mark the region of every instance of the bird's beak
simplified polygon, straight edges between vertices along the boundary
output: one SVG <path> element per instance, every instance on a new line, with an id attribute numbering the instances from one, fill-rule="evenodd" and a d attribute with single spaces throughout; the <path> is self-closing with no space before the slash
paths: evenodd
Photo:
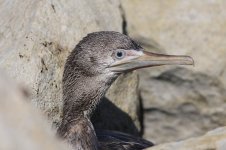
<path id="1" fill-rule="evenodd" d="M 135 55 L 134 56 L 127 59 L 123 59 L 118 61 L 114 63 L 110 66 L 111 71 L 120 73 L 121 72 L 125 72 L 134 70 L 142 68 L 157 66 L 166 65 L 194 65 L 194 61 L 191 56 L 177 55 L 172 55 L 158 54 L 145 51 L 141 51 Z"/>

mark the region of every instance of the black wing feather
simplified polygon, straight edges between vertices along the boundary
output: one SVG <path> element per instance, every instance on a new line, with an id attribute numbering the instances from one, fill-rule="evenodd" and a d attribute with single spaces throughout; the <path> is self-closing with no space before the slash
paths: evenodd
<path id="1" fill-rule="evenodd" d="M 150 147 L 154 145 L 153 143 L 138 137 L 133 136 L 125 133 L 123 133 L 116 131 L 100 130 L 96 130 L 96 132 L 100 146 L 100 149 L 103 150 L 141 150 Z"/>

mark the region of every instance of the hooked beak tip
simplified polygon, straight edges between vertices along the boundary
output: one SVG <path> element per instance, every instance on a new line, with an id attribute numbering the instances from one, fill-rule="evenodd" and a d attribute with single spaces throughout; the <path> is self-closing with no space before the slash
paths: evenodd
<path id="1" fill-rule="evenodd" d="M 195 63 L 193 58 L 189 56 L 184 56 L 186 57 L 185 62 L 186 60 L 188 66 L 189 65 L 195 66 Z"/>

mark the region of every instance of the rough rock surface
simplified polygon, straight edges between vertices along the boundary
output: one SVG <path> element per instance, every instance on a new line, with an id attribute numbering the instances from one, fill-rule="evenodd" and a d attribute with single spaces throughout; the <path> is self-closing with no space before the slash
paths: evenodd
<path id="1" fill-rule="evenodd" d="M 103 30 L 112 30 L 122 32 L 122 17 L 120 11 L 120 4 L 118 0 L 95 0 L 67 0 L 53 1 L 49 0 L 45 1 L 35 0 L 26 0 L 22 1 L 18 0 L 14 0 L 10 1 L 0 1 L 0 27 L 0 68 L 2 68 L 13 78 L 25 84 L 31 89 L 32 97 L 32 103 L 42 110 L 49 118 L 52 121 L 56 124 L 60 121 L 61 111 L 61 80 L 64 63 L 68 54 L 74 47 L 78 41 L 88 33 Z M 119 92 L 117 96 L 124 95 L 134 95 L 134 86 L 130 87 L 126 87 L 132 90 L 127 90 L 128 93 Z M 137 112 L 136 106 L 130 107 L 136 110 L 130 110 L 123 106 L 122 109 L 131 112 Z M 137 74 L 129 74 L 127 79 L 137 78 Z M 132 119 L 137 121 L 137 116 L 130 116 Z M 123 99 L 126 104 L 130 99 Z M 111 93 L 109 99 L 114 98 Z M 132 100 L 129 106 L 134 105 Z M 128 81 L 124 81 L 126 85 Z M 126 124 L 129 126 L 132 124 Z M 136 113 L 131 114 L 136 115 Z"/>
<path id="2" fill-rule="evenodd" d="M 225 77 L 226 77 L 225 67 L 226 61 L 224 58 L 226 54 L 225 47 L 226 47 L 225 38 L 226 31 L 225 28 L 226 21 L 225 17 L 226 15 L 223 8 L 226 6 L 226 1 L 210 0 L 204 2 L 192 0 L 193 1 L 169 1 L 131 0 L 123 0 L 122 4 L 127 24 L 127 31 L 130 36 L 139 39 L 146 39 L 147 43 L 152 38 L 165 48 L 167 53 L 180 54 L 189 54 L 194 58 L 196 67 L 193 70 L 201 72 L 207 72 L 211 75 L 219 76 L 226 83 Z"/>
<path id="3" fill-rule="evenodd" d="M 51 131 L 50 127 L 47 123 L 46 118 L 43 117 L 40 112 L 28 103 L 27 96 L 25 91 L 22 87 L 17 85 L 11 81 L 7 78 L 0 71 L 0 142 L 1 140 L 0 149 L 3 150 L 64 150 L 68 150 L 65 145 L 56 138 L 53 131 Z"/>
<path id="4" fill-rule="evenodd" d="M 203 136 L 189 139 L 184 141 L 161 144 L 157 146 L 147 149 L 148 150 L 225 150 L 226 148 L 226 127 L 222 127 L 217 129 L 216 129 L 209 132 Z"/>
<path id="5" fill-rule="evenodd" d="M 147 49 L 170 54 L 186 54 L 192 56 L 195 61 L 195 67 L 178 68 L 172 67 L 166 67 L 147 69 L 141 72 L 141 96 L 144 105 L 144 135 L 145 137 L 158 143 L 180 140 L 190 137 L 201 135 L 214 128 L 225 125 L 226 121 L 225 100 L 226 102 L 226 69 L 225 71 L 226 61 L 225 57 L 226 55 L 226 32 L 225 28 L 226 22 L 226 14 L 224 10 L 226 6 L 226 1 L 208 0 L 210 1 L 170 1 L 130 0 L 123 0 L 122 4 L 126 20 L 126 24 L 127 33 L 132 37 L 140 41 Z M 163 45 L 156 50 L 150 43 L 158 46 L 152 39 Z"/>
<path id="6" fill-rule="evenodd" d="M 166 141 L 168 142 L 195 136 L 203 134 L 207 131 L 214 129 L 220 126 L 225 126 L 225 121 L 224 117 L 226 114 L 226 103 L 225 105 L 226 97 L 226 91 L 224 86 L 218 79 L 213 77 L 206 74 L 196 73 L 184 68 L 177 68 L 173 69 L 169 69 L 157 76 L 153 77 L 145 78 L 145 81 L 142 81 L 141 94 L 142 99 L 143 97 L 143 102 L 145 113 L 145 118 L 144 125 L 145 133 L 144 131 L 146 137 L 151 137 L 152 140 L 155 140 L 160 143 Z"/>

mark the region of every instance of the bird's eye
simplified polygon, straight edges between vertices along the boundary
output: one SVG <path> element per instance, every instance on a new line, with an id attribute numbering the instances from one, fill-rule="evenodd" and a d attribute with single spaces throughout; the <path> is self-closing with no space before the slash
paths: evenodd
<path id="1" fill-rule="evenodd" d="M 119 49 L 119 50 L 116 51 L 115 56 L 117 59 L 121 59 L 125 57 L 126 53 L 124 50 Z"/>

